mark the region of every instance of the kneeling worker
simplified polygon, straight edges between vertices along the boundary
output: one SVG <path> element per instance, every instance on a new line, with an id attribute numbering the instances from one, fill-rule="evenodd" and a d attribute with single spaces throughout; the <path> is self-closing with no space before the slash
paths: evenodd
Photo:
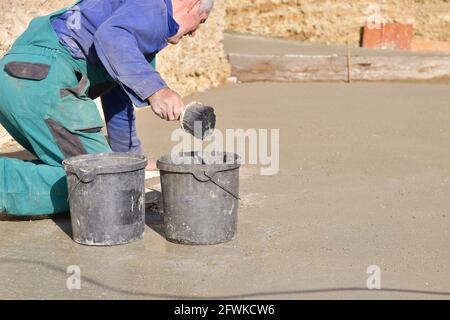
<path id="1" fill-rule="evenodd" d="M 11 48 L 0 61 L 0 122 L 16 141 L 37 157 L 36 162 L 0 157 L 0 211 L 8 214 L 27 216 L 68 212 L 66 176 L 61 162 L 66 158 L 79 155 L 112 152 L 142 152 L 136 132 L 133 104 L 137 107 L 150 106 L 157 115 L 163 119 L 173 121 L 178 120 L 184 107 L 181 97 L 167 86 L 154 67 L 154 56 L 169 44 L 176 44 L 186 35 L 193 36 L 201 23 L 205 22 L 213 6 L 213 0 L 81 0 L 71 7 L 46 16 L 33 19 L 28 28 L 15 42 Z M 109 144 L 101 131 L 104 123 L 93 100 L 98 97 L 102 98 L 109 138 Z M 154 162 L 149 165 L 154 168 Z"/>

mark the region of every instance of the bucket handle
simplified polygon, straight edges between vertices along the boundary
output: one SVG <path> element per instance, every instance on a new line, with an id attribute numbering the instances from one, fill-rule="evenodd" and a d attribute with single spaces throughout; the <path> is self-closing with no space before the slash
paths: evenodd
<path id="1" fill-rule="evenodd" d="M 77 176 L 78 180 L 68 194 L 67 202 L 68 201 L 69 201 L 72 194 L 81 182 L 85 183 L 89 183 L 95 180 L 97 175 L 97 173 L 95 169 L 89 170 L 85 170 L 80 168 L 76 168 L 72 166 L 68 165 L 66 165 L 66 171 L 74 174 Z"/>
<path id="2" fill-rule="evenodd" d="M 227 169 L 225 170 L 217 170 L 219 171 L 209 170 L 204 171 L 202 170 L 197 170 L 199 171 L 193 170 L 189 172 L 199 181 L 202 182 L 208 182 L 210 181 L 217 186 L 238 200 L 242 200 L 241 199 L 238 195 L 236 195 L 225 187 L 219 183 L 215 180 L 214 179 L 215 174 L 219 172 L 223 172 L 233 170 L 235 169 Z"/>

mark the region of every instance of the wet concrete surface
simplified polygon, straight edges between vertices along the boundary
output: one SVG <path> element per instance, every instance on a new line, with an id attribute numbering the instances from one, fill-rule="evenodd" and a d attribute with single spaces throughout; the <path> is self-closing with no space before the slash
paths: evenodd
<path id="1" fill-rule="evenodd" d="M 263 54 L 276 55 L 347 55 L 347 45 L 331 45 L 292 40 L 291 39 L 273 38 L 234 33 L 226 33 L 224 37 L 224 42 L 226 53 L 254 54 L 259 55 Z M 385 49 L 371 49 L 351 46 L 351 54 L 354 56 L 440 56 L 449 56 L 450 53 L 442 52 L 433 52 Z"/>
<path id="2" fill-rule="evenodd" d="M 163 236 L 162 219 L 154 206 L 148 210 L 145 239 L 128 245 L 113 247 L 88 247 L 78 245 L 71 240 L 68 214 L 37 221 L 0 221 L 0 298 L 113 299 L 207 298 L 367 299 L 401 298 L 406 299 L 450 299 L 450 161 L 450 89 L 444 85 L 400 84 L 293 84 L 255 83 L 230 85 L 195 95 L 186 100 L 196 100 L 216 107 L 218 129 L 235 128 L 280 129 L 280 172 L 272 176 L 261 176 L 257 165 L 244 165 L 241 171 L 241 199 L 237 240 L 222 245 L 197 247 L 177 245 L 166 241 Z M 161 121 L 148 109 L 138 111 L 138 127 L 146 154 L 156 156 L 167 154 L 176 143 L 170 140 L 170 134 L 179 124 Z M 81 268 L 81 290 L 67 290 L 67 268 L 73 264 Z M 372 264 L 381 268 L 381 290 L 367 290 L 367 269 Z M 147 186 L 158 189 L 158 179 L 147 182 Z"/>

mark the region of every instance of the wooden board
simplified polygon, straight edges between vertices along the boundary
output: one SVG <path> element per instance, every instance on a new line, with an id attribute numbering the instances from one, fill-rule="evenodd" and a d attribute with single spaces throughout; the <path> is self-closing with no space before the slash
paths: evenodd
<path id="1" fill-rule="evenodd" d="M 265 55 L 237 54 L 233 53 L 229 55 L 229 60 L 232 66 L 232 75 L 242 82 L 269 81 L 348 81 L 348 67 L 347 56 L 329 55 Z M 352 80 L 361 81 L 428 80 L 446 78 L 450 78 L 450 56 L 352 56 L 352 64 L 351 68 Z"/>

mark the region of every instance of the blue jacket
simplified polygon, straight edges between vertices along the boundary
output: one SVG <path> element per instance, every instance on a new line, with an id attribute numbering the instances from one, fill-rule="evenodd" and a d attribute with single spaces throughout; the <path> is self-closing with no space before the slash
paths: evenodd
<path id="1" fill-rule="evenodd" d="M 147 98 L 167 85 L 158 73 L 148 61 L 147 57 L 156 54 L 167 46 L 167 39 L 177 33 L 179 26 L 173 18 L 172 4 L 171 0 L 83 0 L 71 8 L 64 14 L 54 19 L 52 25 L 61 41 L 72 53 L 73 57 L 85 59 L 91 63 L 102 65 L 113 79 L 121 85 L 114 89 L 102 98 L 111 146 L 114 152 L 142 152 L 136 133 L 133 104 L 138 107 L 149 106 Z"/>

